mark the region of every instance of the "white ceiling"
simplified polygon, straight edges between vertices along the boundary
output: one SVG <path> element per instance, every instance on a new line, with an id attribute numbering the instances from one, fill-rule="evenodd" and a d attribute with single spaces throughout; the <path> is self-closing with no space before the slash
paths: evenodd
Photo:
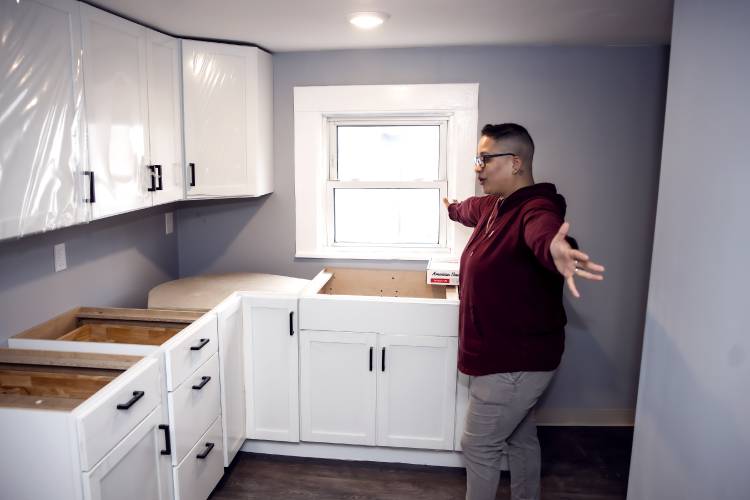
<path id="1" fill-rule="evenodd" d="M 524 45 L 623 45 L 668 44 L 670 39 L 673 0 L 92 0 L 95 4 L 177 35 L 254 43 L 274 52 L 329 49 L 501 44 Z M 347 16 L 355 11 L 379 11 L 389 13 L 391 17 L 384 25 L 373 31 L 359 31 L 348 23 Z"/>

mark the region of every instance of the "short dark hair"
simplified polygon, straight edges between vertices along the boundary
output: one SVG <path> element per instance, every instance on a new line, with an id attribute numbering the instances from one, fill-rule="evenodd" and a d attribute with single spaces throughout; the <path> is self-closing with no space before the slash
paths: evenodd
<path id="1" fill-rule="evenodd" d="M 496 141 L 503 140 L 510 140 L 519 144 L 521 150 L 516 152 L 528 162 L 532 161 L 535 147 L 534 142 L 526 128 L 520 125 L 513 123 L 505 123 L 501 124 L 486 124 L 481 131 L 481 135 L 489 137 Z"/>

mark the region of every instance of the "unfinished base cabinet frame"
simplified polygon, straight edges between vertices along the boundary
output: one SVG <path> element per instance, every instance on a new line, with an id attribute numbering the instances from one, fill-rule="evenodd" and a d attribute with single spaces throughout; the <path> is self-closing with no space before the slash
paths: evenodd
<path id="1" fill-rule="evenodd" d="M 3 443 L 3 452 L 0 456 L 0 481 L 3 498 L 26 499 L 53 498 L 63 500 L 106 500 L 129 497 L 169 500 L 172 496 L 171 459 L 164 429 L 166 418 L 161 399 L 158 360 L 151 357 L 140 359 L 130 357 L 13 350 L 0 350 L 0 439 Z"/>

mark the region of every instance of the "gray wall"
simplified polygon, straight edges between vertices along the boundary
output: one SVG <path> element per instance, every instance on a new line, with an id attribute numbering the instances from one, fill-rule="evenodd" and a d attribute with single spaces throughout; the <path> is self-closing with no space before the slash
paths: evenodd
<path id="1" fill-rule="evenodd" d="M 177 277 L 177 234 L 165 235 L 164 211 L 173 210 L 175 206 L 164 206 L 46 233 L 0 242 L 0 346 L 10 336 L 74 307 L 91 306 L 145 307 L 150 287 Z M 54 272 L 53 245 L 65 242 L 68 268 L 58 273 Z"/>
<path id="2" fill-rule="evenodd" d="M 580 284 L 583 300 L 566 302 L 569 318 L 567 350 L 562 367 L 543 405 L 548 409 L 582 411 L 611 422 L 609 411 L 626 414 L 634 408 L 637 382 L 656 201 L 668 58 L 666 47 L 614 48 L 528 48 L 476 47 L 283 53 L 274 55 L 274 89 L 275 193 L 261 199 L 194 203 L 178 210 L 180 275 L 248 270 L 311 278 L 325 265 L 339 265 L 423 269 L 425 262 L 339 262 L 295 258 L 293 97 L 293 86 L 322 85 L 413 83 L 479 83 L 479 123 L 513 121 L 527 125 L 537 144 L 535 171 L 537 181 L 553 181 L 567 197 L 572 231 L 589 253 L 607 266 L 606 282 L 594 285 Z"/>
<path id="3" fill-rule="evenodd" d="M 634 500 L 738 500 L 750 498 L 750 333 L 746 319 L 750 306 L 750 236 L 749 163 L 750 109 L 750 2 L 737 0 L 677 0 L 675 7 L 662 165 L 640 387 L 628 498 Z"/>

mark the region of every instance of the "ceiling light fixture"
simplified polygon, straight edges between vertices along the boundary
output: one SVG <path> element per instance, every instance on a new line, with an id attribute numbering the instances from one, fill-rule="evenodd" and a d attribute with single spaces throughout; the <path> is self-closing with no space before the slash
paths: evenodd
<path id="1" fill-rule="evenodd" d="M 360 29 L 372 29 L 381 25 L 390 17 L 388 13 L 374 12 L 356 12 L 349 15 L 349 22 Z"/>

